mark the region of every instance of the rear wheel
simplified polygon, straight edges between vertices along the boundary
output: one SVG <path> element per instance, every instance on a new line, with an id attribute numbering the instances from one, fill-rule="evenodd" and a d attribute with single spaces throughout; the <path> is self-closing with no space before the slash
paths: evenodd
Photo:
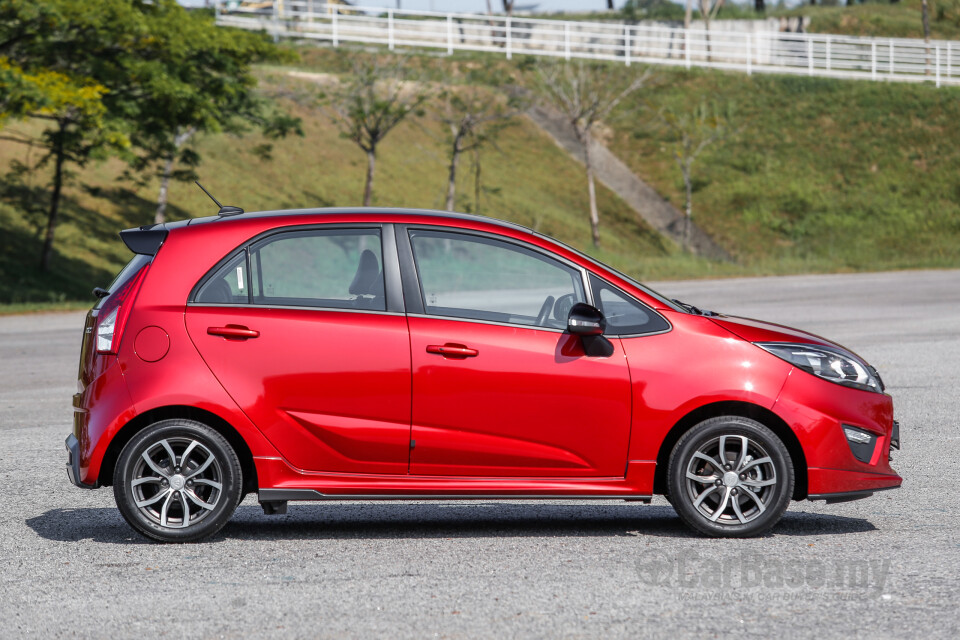
<path id="1" fill-rule="evenodd" d="M 697 425 L 681 437 L 671 454 L 668 470 L 668 498 L 684 522 L 701 533 L 719 537 L 745 537 L 761 535 L 771 530 L 786 509 L 793 493 L 794 471 L 789 454 L 781 440 L 768 428 L 756 421 L 738 416 L 724 416 L 707 420 Z"/>
<path id="2" fill-rule="evenodd" d="M 114 472 L 114 494 L 119 510 L 128 523 L 147 537 L 166 542 L 192 542 L 211 536 L 222 528 L 231 517 L 241 499 L 242 477 L 239 460 L 231 446 L 218 432 L 200 422 L 174 419 L 155 423 L 134 436 L 121 453 Z"/>

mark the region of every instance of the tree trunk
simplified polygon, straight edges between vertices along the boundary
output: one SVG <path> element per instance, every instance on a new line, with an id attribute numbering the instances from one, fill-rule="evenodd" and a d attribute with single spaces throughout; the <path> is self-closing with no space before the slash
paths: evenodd
<path id="1" fill-rule="evenodd" d="M 453 132 L 453 153 L 450 157 L 450 171 L 447 177 L 447 211 L 453 211 L 453 206 L 457 191 L 457 166 L 460 162 L 460 136 Z M 452 129 L 455 127 L 449 127 Z"/>
<path id="2" fill-rule="evenodd" d="M 690 174 L 690 168 L 687 166 L 683 172 L 683 177 L 685 185 L 685 195 L 686 193 L 685 210 L 684 245 L 686 249 L 692 251 L 690 244 L 691 237 L 692 217 L 692 182 Z"/>
<path id="3" fill-rule="evenodd" d="M 163 172 L 154 221 L 157 225 L 165 222 L 165 212 L 167 204 L 168 189 L 176 156 L 180 149 L 192 136 L 197 130 L 193 127 L 189 127 L 188 129 L 180 131 L 175 137 L 174 142 L 174 150 L 172 150 L 165 163 Z"/>
<path id="4" fill-rule="evenodd" d="M 373 185 L 375 168 L 375 149 L 367 150 L 367 158 L 368 162 L 363 202 L 363 206 L 366 207 L 371 206 Z"/>
<path id="5" fill-rule="evenodd" d="M 684 29 L 689 29 L 692 21 L 692 11 L 693 9 L 692 4 L 693 0 L 686 0 L 686 7 L 684 19 Z"/>
<path id="6" fill-rule="evenodd" d="M 474 184 L 475 208 L 474 213 L 480 215 L 481 184 L 481 173 L 482 169 L 481 164 L 481 160 L 479 146 L 474 146 Z"/>
<path id="7" fill-rule="evenodd" d="M 755 0 L 755 11 L 759 13 L 765 13 L 765 0 Z M 853 1 L 849 0 L 847 1 Z"/>
<path id="8" fill-rule="evenodd" d="M 922 23 L 925 43 L 926 67 L 926 75 L 931 75 L 931 53 L 929 44 L 930 38 L 929 13 L 928 0 L 922 0 Z"/>
<path id="9" fill-rule="evenodd" d="M 455 141 L 451 160 L 449 168 L 448 183 L 446 199 L 446 211 L 454 211 L 455 199 L 456 175 L 460 153 L 459 144 Z"/>
<path id="10" fill-rule="evenodd" d="M 584 147 L 584 158 L 586 169 L 588 185 L 589 205 L 592 240 L 595 248 L 599 248 L 600 244 L 599 225 L 599 217 L 596 198 L 595 180 L 592 163 L 591 147 L 591 136 L 588 128 L 580 137 Z"/>
<path id="11" fill-rule="evenodd" d="M 43 246 L 41 251 L 40 268 L 41 272 L 48 272 L 49 265 L 54 240 L 63 180 L 63 166 L 65 161 L 64 140 L 68 123 L 60 119 L 54 150 L 55 158 L 55 166 L 54 181 L 47 224 Z"/>
<path id="12" fill-rule="evenodd" d="M 158 205 L 155 213 L 154 224 L 161 224 L 165 222 L 165 211 L 167 206 L 168 194 L 168 190 L 174 163 L 174 154 L 172 151 L 165 162 L 158 198 Z"/>

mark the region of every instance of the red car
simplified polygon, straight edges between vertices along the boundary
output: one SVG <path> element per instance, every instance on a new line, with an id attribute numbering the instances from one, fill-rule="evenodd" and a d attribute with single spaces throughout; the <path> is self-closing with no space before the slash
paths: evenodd
<path id="1" fill-rule="evenodd" d="M 118 508 L 129 523 L 146 536 L 164 541 L 195 541 L 221 530 L 247 492 L 256 492 L 266 513 L 284 513 L 290 500 L 429 499 L 618 499 L 645 502 L 664 493 L 687 525 L 710 536 L 752 536 L 771 531 L 791 500 L 846 501 L 902 484 L 887 459 L 900 440 L 891 402 L 876 371 L 855 354 L 822 338 L 786 327 L 708 312 L 668 299 L 585 255 L 529 229 L 483 217 L 418 210 L 364 209 L 278 211 L 240 214 L 225 207 L 219 216 L 125 230 L 119 235 L 135 255 L 86 317 L 72 432 L 67 439 L 69 478 L 79 487 L 113 486 Z"/>

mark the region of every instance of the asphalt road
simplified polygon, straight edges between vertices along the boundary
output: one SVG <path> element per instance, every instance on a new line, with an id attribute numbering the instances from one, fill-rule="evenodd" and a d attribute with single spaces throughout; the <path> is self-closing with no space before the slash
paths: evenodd
<path id="1" fill-rule="evenodd" d="M 710 540 L 691 535 L 662 498 L 647 506 L 624 502 L 396 503 L 292 504 L 288 516 L 264 517 L 251 495 L 219 536 L 204 544 L 174 546 L 150 543 L 132 532 L 115 509 L 111 490 L 85 491 L 70 486 L 65 475 L 63 441 L 70 428 L 82 315 L 76 314 L 0 317 L 0 637 L 621 637 L 906 637 L 957 638 L 960 597 L 960 441 L 957 367 L 960 362 L 960 270 L 665 283 L 662 291 L 702 307 L 789 324 L 831 337 L 857 351 L 880 370 L 894 398 L 904 445 L 892 464 L 905 478 L 904 488 L 848 504 L 794 503 L 772 535 L 757 540 Z"/>

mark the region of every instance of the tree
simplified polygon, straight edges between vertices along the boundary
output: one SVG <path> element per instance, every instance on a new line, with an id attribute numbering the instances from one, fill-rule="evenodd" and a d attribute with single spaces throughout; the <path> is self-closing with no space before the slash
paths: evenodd
<path id="1" fill-rule="evenodd" d="M 131 163 L 133 170 L 144 178 L 160 177 L 160 185 L 155 222 L 164 222 L 170 179 L 196 180 L 195 168 L 202 160 L 190 143 L 199 134 L 224 132 L 239 135 L 257 127 L 273 140 L 293 133 L 303 135 L 299 118 L 289 116 L 256 92 L 257 81 L 252 72 L 253 63 L 281 58 L 281 54 L 274 44 L 260 34 L 217 27 L 211 16 L 198 12 L 187 12 L 172 0 L 163 0 L 156 3 L 157 8 L 152 17 L 150 29 L 154 43 L 153 58 L 146 75 L 150 82 L 150 98 L 139 110 L 137 125 L 132 131 L 131 140 L 137 154 Z M 178 165 L 186 168 L 176 171 Z"/>
<path id="2" fill-rule="evenodd" d="M 629 95 L 642 87 L 651 74 L 649 68 L 639 75 L 624 75 L 621 68 L 603 64 L 579 62 L 545 63 L 538 66 L 534 83 L 538 94 L 553 107 L 561 112 L 568 121 L 578 141 L 583 147 L 587 179 L 592 240 L 595 247 L 600 246 L 599 223 L 599 214 L 597 206 L 593 162 L 591 151 L 596 125 L 605 118 Z"/>
<path id="3" fill-rule="evenodd" d="M 689 111 L 678 111 L 671 109 L 662 109 L 658 115 L 674 139 L 670 144 L 670 152 L 681 172 L 685 189 L 685 211 L 684 244 L 689 247 L 692 223 L 693 165 L 706 148 L 714 143 L 731 137 L 740 132 L 731 128 L 732 108 L 728 105 L 723 114 L 714 106 L 702 101 Z"/>
<path id="4" fill-rule="evenodd" d="M 710 23 L 716 16 L 720 9 L 724 4 L 726 0 L 698 0 L 701 17 L 704 22 L 706 34 L 707 62 L 711 61 L 712 57 L 710 37 Z"/>
<path id="5" fill-rule="evenodd" d="M 922 0 L 922 26 L 924 35 L 926 64 L 926 74 L 930 75 L 931 58 L 930 53 L 930 34 L 929 15 L 928 0 Z"/>
<path id="6" fill-rule="evenodd" d="M 519 113 L 519 98 L 507 98 L 491 91 L 472 87 L 450 88 L 441 93 L 433 112 L 434 118 L 443 124 L 448 130 L 447 143 L 449 163 L 447 192 L 445 206 L 448 211 L 454 211 L 457 172 L 461 155 L 466 152 L 473 152 L 477 155 L 483 146 L 493 143 L 501 131 L 512 124 L 511 120 Z M 477 172 L 479 172 L 479 162 L 477 161 Z"/>
<path id="7" fill-rule="evenodd" d="M 118 152 L 139 171 L 155 165 L 160 158 L 167 158 L 184 128 L 213 130 L 252 115 L 254 81 L 248 66 L 271 50 L 262 35 L 218 30 L 209 15 L 187 12 L 173 0 L 100 0 L 94 3 L 80 3 L 70 0 L 0 0 L 0 55 L 27 73 L 58 78 L 59 95 L 45 107 L 28 114 L 52 125 L 40 135 L 39 143 L 51 152 L 39 164 L 54 163 L 48 226 L 41 255 L 41 269 L 48 269 L 63 183 L 69 176 L 69 166 Z"/>
<path id="8" fill-rule="evenodd" d="M 363 206 L 371 206 L 377 150 L 378 146 L 394 128 L 411 114 L 422 115 L 421 107 L 430 95 L 423 83 L 403 81 L 405 69 L 400 61 L 383 66 L 375 59 L 371 61 L 354 61 L 352 74 L 332 87 L 324 98 L 327 113 L 340 131 L 341 136 L 354 142 L 367 155 L 367 168 L 363 201 Z"/>

